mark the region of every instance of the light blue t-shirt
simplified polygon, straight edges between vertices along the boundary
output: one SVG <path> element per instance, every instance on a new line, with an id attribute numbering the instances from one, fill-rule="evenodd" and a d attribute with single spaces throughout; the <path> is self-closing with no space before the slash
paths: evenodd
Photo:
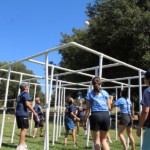
<path id="1" fill-rule="evenodd" d="M 120 107 L 120 112 L 123 113 L 127 114 L 131 114 L 131 103 L 130 99 L 127 99 L 122 97 L 118 99 L 114 104 L 115 106 Z"/>
<path id="2" fill-rule="evenodd" d="M 100 111 L 108 111 L 109 109 L 108 108 L 107 101 L 109 97 L 109 94 L 104 90 L 100 90 L 98 95 L 97 96 L 94 92 L 94 90 L 92 90 L 87 94 L 86 99 L 89 100 L 89 101 L 91 105 L 91 112 Z"/>

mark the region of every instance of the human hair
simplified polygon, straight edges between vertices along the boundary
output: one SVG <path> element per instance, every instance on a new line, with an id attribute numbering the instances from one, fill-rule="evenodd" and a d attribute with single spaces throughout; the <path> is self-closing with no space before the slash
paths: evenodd
<path id="1" fill-rule="evenodd" d="M 125 89 L 124 88 L 121 92 L 121 96 L 127 99 L 128 97 L 128 91 Z"/>
<path id="2" fill-rule="evenodd" d="M 94 93 L 97 94 L 99 93 L 100 87 L 102 83 L 100 78 L 97 76 L 96 76 L 92 78 L 92 84 L 94 89 Z"/>
<path id="3" fill-rule="evenodd" d="M 67 103 L 70 104 L 73 102 L 73 99 L 70 95 L 66 100 Z"/>

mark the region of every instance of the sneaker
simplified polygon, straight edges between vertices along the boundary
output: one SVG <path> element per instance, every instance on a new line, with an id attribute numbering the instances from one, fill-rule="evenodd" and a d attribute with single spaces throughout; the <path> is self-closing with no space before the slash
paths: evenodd
<path id="1" fill-rule="evenodd" d="M 77 143 L 73 144 L 74 147 L 78 146 L 77 145 Z"/>
<path id="2" fill-rule="evenodd" d="M 16 150 L 27 150 L 27 146 L 25 145 L 21 145 L 17 146 Z"/>
<path id="3" fill-rule="evenodd" d="M 110 144 L 111 142 L 112 144 L 112 140 L 108 140 Z"/>
<path id="4" fill-rule="evenodd" d="M 32 137 L 33 139 L 37 137 L 35 136 Z"/>

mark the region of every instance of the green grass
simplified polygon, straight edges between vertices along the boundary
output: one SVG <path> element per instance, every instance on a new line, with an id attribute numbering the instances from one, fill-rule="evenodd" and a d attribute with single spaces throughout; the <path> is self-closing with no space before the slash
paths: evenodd
<path id="1" fill-rule="evenodd" d="M 19 139 L 19 133 L 20 131 L 16 128 L 15 136 L 13 145 L 10 143 L 11 139 L 11 136 L 13 125 L 14 116 L 12 115 L 6 115 L 5 128 L 4 130 L 3 145 L 1 149 L 2 150 L 10 150 L 15 149 Z M 78 146 L 76 147 L 72 147 L 71 135 L 69 136 L 68 141 L 68 145 L 66 146 L 63 145 L 63 134 L 64 130 L 63 129 L 62 134 L 58 141 L 58 142 L 55 143 L 55 146 L 52 146 L 51 144 L 52 142 L 50 141 L 50 149 L 53 150 L 77 150 L 75 149 L 82 150 L 91 150 L 92 148 L 91 146 L 87 147 L 86 146 L 86 140 L 83 135 L 84 135 L 83 132 L 84 132 L 82 128 L 81 127 L 81 132 L 79 136 L 77 138 Z M 44 138 L 38 137 L 35 139 L 30 138 L 32 137 L 27 136 L 26 141 L 27 144 L 29 148 L 29 150 L 43 150 L 43 148 Z M 121 144 L 120 141 L 115 141 L 115 132 L 116 131 L 112 130 L 110 132 L 113 142 L 114 143 L 110 144 L 111 150 L 119 150 L 123 149 Z M 134 135 L 136 143 L 136 150 L 139 150 L 139 139 L 135 134 L 135 129 L 134 131 Z M 52 139 L 52 130 L 53 132 L 52 124 L 50 124 L 50 140 L 53 140 Z M 90 141 L 89 145 L 92 145 L 92 140 L 90 137 Z M 2 115 L 1 117 L 0 115 L 0 121 L 1 119 Z M 7 118 L 9 117 L 10 119 Z"/>

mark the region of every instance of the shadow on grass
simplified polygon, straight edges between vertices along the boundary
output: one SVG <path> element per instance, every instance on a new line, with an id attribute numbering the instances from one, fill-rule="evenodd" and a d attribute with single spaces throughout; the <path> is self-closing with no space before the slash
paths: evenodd
<path id="1" fill-rule="evenodd" d="M 2 146 L 8 148 L 16 148 L 16 146 L 11 144 L 6 143 L 2 143 Z"/>

